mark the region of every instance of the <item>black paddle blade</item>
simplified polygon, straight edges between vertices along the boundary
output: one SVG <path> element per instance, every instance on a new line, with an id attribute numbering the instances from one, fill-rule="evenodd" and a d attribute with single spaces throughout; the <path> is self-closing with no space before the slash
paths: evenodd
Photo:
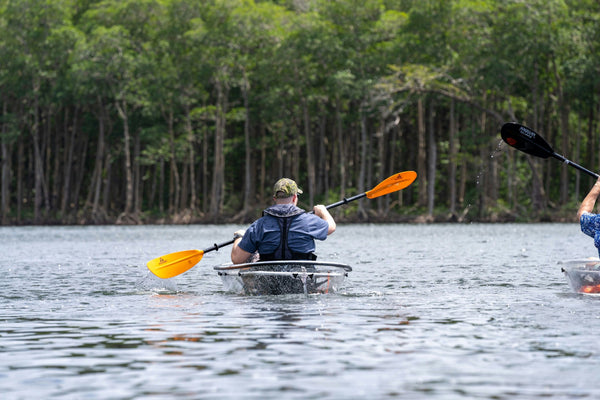
<path id="1" fill-rule="evenodd" d="M 547 158 L 554 155 L 554 151 L 552 148 L 544 139 L 531 129 L 517 123 L 511 122 L 504 124 L 501 129 L 501 137 L 507 144 L 519 150 L 532 155 L 543 158 Z"/>

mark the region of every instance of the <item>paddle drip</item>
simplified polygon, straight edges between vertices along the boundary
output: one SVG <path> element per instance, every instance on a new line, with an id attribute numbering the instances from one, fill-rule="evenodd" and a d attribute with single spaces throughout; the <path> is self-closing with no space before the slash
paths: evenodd
<path id="1" fill-rule="evenodd" d="M 152 273 L 149 270 L 145 273 L 147 274 L 135 283 L 136 287 L 144 291 L 152 292 L 158 294 L 170 294 L 178 292 L 177 284 L 172 280 L 161 279 L 157 277 Z"/>
<path id="2" fill-rule="evenodd" d="M 303 266 L 301 266 L 301 269 L 300 278 L 303 284 L 304 294 L 307 295 L 308 295 L 307 282 L 307 277 L 306 268 Z"/>

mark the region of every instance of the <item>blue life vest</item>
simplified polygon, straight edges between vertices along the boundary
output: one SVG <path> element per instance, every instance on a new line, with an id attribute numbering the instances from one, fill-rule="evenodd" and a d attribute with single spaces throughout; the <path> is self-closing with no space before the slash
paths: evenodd
<path id="1" fill-rule="evenodd" d="M 267 254 L 260 254 L 260 261 L 287 260 L 316 260 L 317 256 L 313 252 L 301 253 L 292 251 L 288 246 L 288 236 L 290 227 L 293 219 L 298 215 L 305 213 L 305 211 L 297 207 L 291 209 L 283 210 L 271 207 L 263 211 L 263 216 L 266 214 L 275 217 L 279 225 L 280 233 L 280 241 L 278 247 L 273 253 Z"/>

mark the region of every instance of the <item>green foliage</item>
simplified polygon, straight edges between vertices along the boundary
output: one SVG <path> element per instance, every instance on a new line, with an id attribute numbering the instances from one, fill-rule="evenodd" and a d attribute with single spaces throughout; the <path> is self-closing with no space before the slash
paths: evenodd
<path id="1" fill-rule="evenodd" d="M 311 1 L 193 0 L 0 0 L 0 133 L 13 172 L 21 165 L 33 166 L 32 153 L 17 153 L 17 144 L 33 149 L 33 131 L 40 135 L 39 154 L 46 194 L 48 215 L 57 215 L 60 202 L 79 205 L 89 202 L 96 187 L 108 189 L 100 195 L 109 215 L 119 214 L 125 192 L 135 190 L 143 199 L 143 207 L 175 214 L 182 208 L 202 209 L 217 196 L 216 212 L 254 209 L 265 200 L 258 198 L 280 174 L 296 174 L 315 199 L 336 202 L 341 194 L 355 193 L 394 171 L 417 169 L 418 161 L 432 163 L 437 175 L 433 196 L 436 213 L 445 214 L 452 186 L 460 206 L 484 207 L 468 215 L 523 213 L 538 205 L 532 199 L 533 165 L 522 156 L 485 158 L 497 148 L 499 124 L 514 119 L 532 125 L 564 153 L 576 153 L 591 169 L 600 164 L 596 149 L 600 141 L 597 110 L 600 99 L 600 6 L 596 0 L 317 0 Z M 574 207 L 572 196 L 562 198 L 561 188 L 575 189 L 575 173 L 562 177 L 557 166 L 538 162 L 546 204 Z M 428 167 L 403 197 L 403 209 L 393 212 L 421 212 L 416 193 L 431 180 Z M 22 182 L 25 200 L 11 196 L 11 204 L 34 205 L 34 171 L 25 171 Z M 125 122 L 132 138 L 128 145 L 136 158 L 125 168 Z M 367 201 L 339 210 L 341 216 L 377 204 Z M 96 158 L 100 125 L 105 129 L 106 151 Z M 3 185 L 13 194 L 17 185 L 15 173 Z M 105 180 L 94 186 L 94 169 L 101 170 Z M 127 178 L 139 173 L 135 189 L 127 188 Z M 193 200 L 188 187 L 203 195 Z M 0 212 L 18 219 L 13 209 Z M 307 188 L 311 167 L 316 175 Z M 457 172 L 453 180 L 447 175 L 451 167 Z M 246 161 L 252 170 L 247 178 Z M 456 131 L 450 136 L 452 120 Z"/>

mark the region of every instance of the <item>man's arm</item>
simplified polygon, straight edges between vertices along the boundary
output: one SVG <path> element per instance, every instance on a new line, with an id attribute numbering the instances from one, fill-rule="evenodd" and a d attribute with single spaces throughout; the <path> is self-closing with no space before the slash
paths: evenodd
<path id="1" fill-rule="evenodd" d="M 582 214 L 586 212 L 592 213 L 596 202 L 600 194 L 600 177 L 598 179 L 582 202 L 578 211 L 577 217 L 580 219 Z"/>
<path id="2" fill-rule="evenodd" d="M 327 222 L 329 226 L 328 229 L 328 235 L 332 234 L 336 229 L 336 223 L 335 221 L 327 209 L 324 205 L 316 205 L 313 210 L 315 215 L 321 218 Z"/>
<path id="3" fill-rule="evenodd" d="M 235 240 L 234 241 L 231 253 L 231 259 L 234 264 L 238 264 L 245 263 L 249 258 L 252 254 L 242 249 L 238 246 L 241 241 L 243 236 L 245 232 L 244 230 L 239 230 L 234 233 Z"/>

